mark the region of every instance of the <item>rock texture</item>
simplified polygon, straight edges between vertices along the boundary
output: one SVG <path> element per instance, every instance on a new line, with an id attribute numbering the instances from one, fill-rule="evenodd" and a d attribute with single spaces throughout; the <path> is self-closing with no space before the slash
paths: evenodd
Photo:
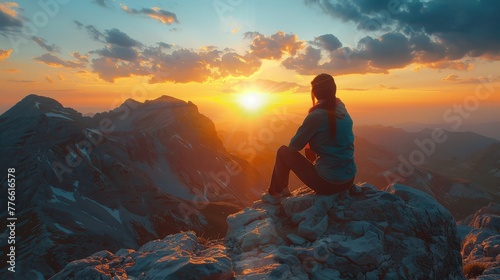
<path id="1" fill-rule="evenodd" d="M 227 238 L 237 279 L 464 279 L 460 251 L 460 243 L 456 233 L 455 221 L 449 212 L 432 198 L 426 194 L 403 185 L 392 185 L 386 189 L 390 192 L 379 191 L 368 183 L 354 187 L 351 191 L 329 196 L 312 195 L 306 188 L 294 192 L 294 196 L 283 200 L 281 205 L 275 206 L 257 202 L 251 207 L 228 217 L 229 228 Z"/>
<path id="2" fill-rule="evenodd" d="M 487 206 L 479 210 L 474 214 L 459 222 L 458 228 L 462 241 L 462 251 L 464 267 L 470 269 L 465 269 L 468 273 L 474 266 L 483 268 L 485 271 L 479 271 L 478 275 L 473 275 L 476 273 L 470 272 L 471 276 L 479 276 L 477 280 L 500 279 L 500 204 L 496 203 L 492 203 Z"/>
<path id="3" fill-rule="evenodd" d="M 231 279 L 233 275 L 231 261 L 225 253 L 225 247 L 217 243 L 201 244 L 193 231 L 168 236 L 163 239 L 148 242 L 136 251 L 129 249 L 121 249 L 114 253 L 107 251 L 100 251 L 85 259 L 74 261 L 70 263 L 60 272 L 50 279 L 54 280 L 81 279 L 111 279 L 115 280 L 124 279 L 182 279 Z"/>
<path id="4" fill-rule="evenodd" d="M 257 201 L 252 206 L 227 217 L 228 231 L 225 239 L 201 245 L 193 233 L 181 233 L 148 243 L 137 251 L 121 249 L 114 254 L 104 251 L 84 259 L 72 262 L 52 279 L 67 279 L 78 275 L 79 279 L 176 279 L 375 279 L 464 279 L 459 239 L 454 219 L 448 211 L 427 194 L 402 185 L 391 185 L 383 192 L 365 183 L 337 195 L 327 196 L 314 195 L 308 188 L 297 189 L 292 197 L 284 198 L 279 205 L 272 205 Z"/>

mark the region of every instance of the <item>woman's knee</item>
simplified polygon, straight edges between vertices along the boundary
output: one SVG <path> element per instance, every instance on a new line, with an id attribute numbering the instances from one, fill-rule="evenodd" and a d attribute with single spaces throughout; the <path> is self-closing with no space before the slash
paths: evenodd
<path id="1" fill-rule="evenodd" d="M 289 148 L 287 147 L 289 146 L 283 145 L 278 149 L 277 154 L 278 156 L 286 154 L 289 154 L 290 152 Z"/>

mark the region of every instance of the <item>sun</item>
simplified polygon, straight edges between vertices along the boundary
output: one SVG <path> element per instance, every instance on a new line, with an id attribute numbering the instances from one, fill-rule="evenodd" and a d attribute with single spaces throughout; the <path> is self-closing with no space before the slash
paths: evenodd
<path id="1" fill-rule="evenodd" d="M 238 103 L 246 110 L 249 111 L 256 111 L 262 108 L 266 105 L 266 95 L 262 93 L 256 92 L 247 92 L 240 94 L 237 98 Z"/>

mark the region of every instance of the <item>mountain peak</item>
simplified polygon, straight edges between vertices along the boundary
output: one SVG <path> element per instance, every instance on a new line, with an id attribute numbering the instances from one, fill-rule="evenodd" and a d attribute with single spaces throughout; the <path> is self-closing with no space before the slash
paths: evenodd
<path id="1" fill-rule="evenodd" d="M 47 97 L 34 94 L 29 94 L 4 113 L 2 116 L 5 117 L 11 117 L 22 116 L 24 117 L 40 115 L 42 113 L 63 109 L 63 105 L 54 99 Z"/>

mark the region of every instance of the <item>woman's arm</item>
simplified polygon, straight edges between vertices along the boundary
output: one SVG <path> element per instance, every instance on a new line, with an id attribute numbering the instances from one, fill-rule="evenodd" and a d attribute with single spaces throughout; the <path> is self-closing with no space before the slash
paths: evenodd
<path id="1" fill-rule="evenodd" d="M 309 113 L 304 120 L 303 124 L 299 127 L 296 133 L 293 137 L 290 142 L 289 147 L 292 151 L 301 151 L 310 140 L 318 131 L 319 127 L 321 123 L 321 116 L 318 111 L 314 111 Z"/>

